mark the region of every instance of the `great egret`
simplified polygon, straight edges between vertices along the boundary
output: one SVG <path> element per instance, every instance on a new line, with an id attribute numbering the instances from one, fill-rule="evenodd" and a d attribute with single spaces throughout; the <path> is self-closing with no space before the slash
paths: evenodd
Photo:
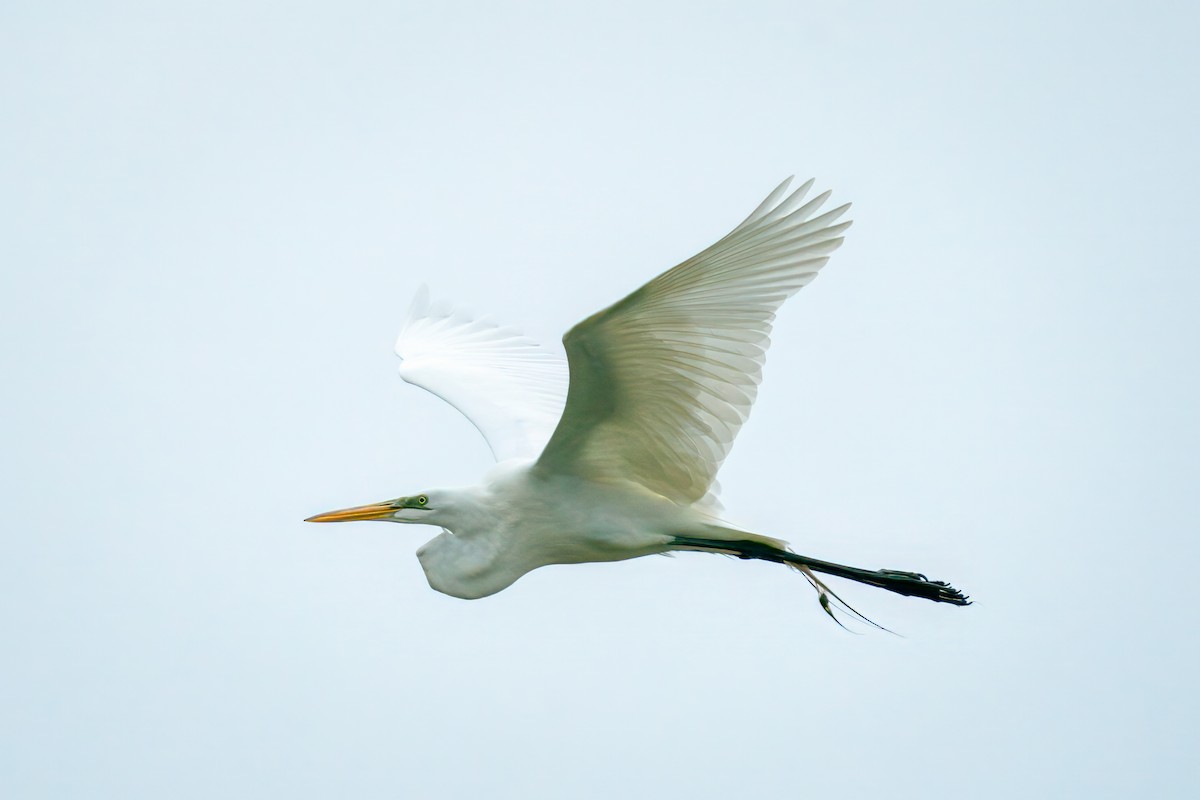
<path id="1" fill-rule="evenodd" d="M 828 613 L 837 597 L 814 573 L 834 575 L 906 595 L 965 606 L 970 600 L 952 586 L 913 572 L 859 569 L 795 554 L 781 540 L 745 530 L 721 519 L 714 479 L 755 399 L 776 309 L 818 274 L 851 222 L 837 223 L 850 204 L 814 217 L 831 192 L 804 202 L 811 180 L 788 196 L 789 177 L 725 238 L 572 328 L 564 337 L 566 360 L 516 331 L 430 307 L 426 290 L 419 291 L 396 343 L 401 378 L 441 397 L 463 413 L 484 435 L 498 463 L 477 487 L 438 489 L 309 517 L 310 522 L 373 520 L 439 526 L 443 531 L 416 552 L 432 589 L 472 600 L 499 592 L 533 569 L 546 565 L 620 560 L 681 550 L 713 552 L 789 565 L 805 575 Z"/>

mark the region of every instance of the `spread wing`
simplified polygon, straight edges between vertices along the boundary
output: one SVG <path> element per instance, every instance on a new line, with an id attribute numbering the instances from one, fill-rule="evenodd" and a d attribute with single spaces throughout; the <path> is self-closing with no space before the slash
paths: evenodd
<path id="1" fill-rule="evenodd" d="M 402 362 L 398 372 L 405 381 L 425 389 L 445 400 L 466 416 L 484 436 L 498 462 L 512 458 L 535 458 L 545 445 L 561 415 L 567 391 L 568 371 L 565 360 L 513 329 L 501 327 L 485 320 L 476 320 L 430 305 L 427 288 L 420 288 L 394 347 Z"/>
<path id="2" fill-rule="evenodd" d="M 790 177 L 734 230 L 710 248 L 667 271 L 617 303 L 576 325 L 564 336 L 570 371 L 569 391 L 562 417 L 538 463 L 544 468 L 603 480 L 632 480 L 679 503 L 692 503 L 703 499 L 755 399 L 776 310 L 790 296 L 812 280 L 841 242 L 849 222 L 835 224 L 849 204 L 814 217 L 830 192 L 803 203 L 812 180 L 784 199 Z"/>

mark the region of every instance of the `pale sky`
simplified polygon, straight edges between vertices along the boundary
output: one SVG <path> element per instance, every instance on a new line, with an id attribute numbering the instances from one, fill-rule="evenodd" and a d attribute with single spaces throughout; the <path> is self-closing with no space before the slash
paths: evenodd
<path id="1" fill-rule="evenodd" d="M 25 798 L 385 798 L 1072 797 L 1190 797 L 1199 776 L 1195 590 L 1200 465 L 1198 121 L 1198 14 L 1185 4 L 1009 3 L 290 3 L 286 2 L 6 3 L 0 14 L 0 347 L 3 353 L 4 530 L 0 583 L 0 795 Z M 964 610 L 835 582 L 858 609 L 905 636 L 847 634 L 826 619 L 804 580 L 780 567 L 699 554 L 537 570 L 497 596 L 469 603 L 431 591 L 413 554 L 434 530 L 384 524 L 304 525 L 311 513 L 477 480 L 490 462 L 485 442 L 455 410 L 397 378 L 391 344 L 416 287 L 554 344 L 569 326 L 724 235 L 789 173 L 854 204 L 847 242 L 817 279 L 781 309 L 757 407 L 720 475 L 729 516 L 817 558 L 948 578 L 978 601 Z"/>

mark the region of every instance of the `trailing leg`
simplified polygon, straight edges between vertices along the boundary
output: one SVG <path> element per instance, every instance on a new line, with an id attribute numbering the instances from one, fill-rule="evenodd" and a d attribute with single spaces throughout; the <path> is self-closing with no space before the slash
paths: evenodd
<path id="1" fill-rule="evenodd" d="M 789 565 L 803 573 L 822 595 L 822 605 L 829 614 L 827 593 L 840 601 L 813 573 L 817 572 L 851 580 L 884 589 L 899 594 L 962 606 L 971 604 L 969 598 L 946 582 L 930 580 L 920 573 L 883 569 L 873 571 L 834 563 L 796 554 L 764 542 L 752 540 L 736 540 L 732 541 L 685 536 L 676 536 L 672 544 L 675 549 L 723 553 L 746 559 L 756 559 Z M 858 616 L 863 616 L 849 609 Z"/>

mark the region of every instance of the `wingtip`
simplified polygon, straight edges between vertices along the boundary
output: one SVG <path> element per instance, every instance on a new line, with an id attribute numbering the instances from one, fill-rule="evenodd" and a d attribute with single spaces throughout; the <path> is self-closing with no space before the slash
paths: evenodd
<path id="1" fill-rule="evenodd" d="M 418 287 L 408 310 L 407 319 L 412 319 L 423 314 L 428 310 L 430 303 L 430 291 L 427 283 L 422 282 Z"/>

